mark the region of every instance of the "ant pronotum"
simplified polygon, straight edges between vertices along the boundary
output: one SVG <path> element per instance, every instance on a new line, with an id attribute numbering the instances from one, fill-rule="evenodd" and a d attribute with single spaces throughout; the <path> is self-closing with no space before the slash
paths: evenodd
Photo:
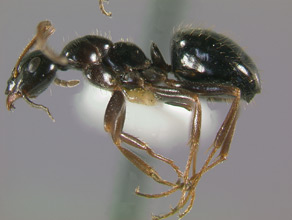
<path id="1" fill-rule="evenodd" d="M 236 43 L 224 36 L 209 30 L 195 29 L 182 29 L 175 33 L 171 45 L 171 65 L 166 64 L 156 44 L 152 42 L 151 49 L 151 61 L 147 58 L 139 47 L 132 43 L 126 42 L 113 43 L 109 39 L 99 36 L 88 35 L 69 42 L 60 55 L 56 55 L 46 44 L 47 39 L 55 30 L 49 21 L 42 21 L 38 26 L 36 35 L 20 56 L 10 77 L 6 91 L 8 110 L 14 108 L 13 103 L 17 98 L 24 98 L 31 106 L 45 110 L 49 116 L 53 119 L 47 107 L 32 102 L 29 98 L 35 98 L 47 88 L 53 80 L 57 85 L 68 87 L 78 85 L 78 80 L 66 81 L 56 78 L 57 70 L 65 71 L 71 69 L 83 70 L 84 75 L 93 85 L 112 92 L 111 98 L 106 109 L 104 120 L 104 128 L 111 136 L 114 143 L 125 157 L 139 169 L 155 181 L 170 187 L 168 191 L 157 194 L 145 194 L 136 189 L 136 194 L 149 198 L 158 198 L 167 196 L 178 190 L 183 191 L 176 206 L 167 213 L 162 215 L 153 216 L 153 219 L 162 219 L 172 215 L 179 211 L 190 201 L 185 210 L 179 214 L 179 218 L 185 216 L 191 209 L 195 199 L 195 189 L 203 174 L 225 160 L 226 160 L 235 128 L 239 110 L 240 99 L 250 102 L 255 95 L 261 91 L 259 76 L 256 67 L 250 58 Z M 154 105 L 158 102 L 180 107 L 192 112 L 191 130 L 189 143 L 190 149 L 185 168 L 183 173 L 173 161 L 154 152 L 146 143 L 132 135 L 123 131 L 126 109 L 126 100 L 145 105 Z M 209 154 L 201 169 L 197 170 L 196 164 L 201 128 L 201 107 L 199 97 L 212 98 L 217 101 L 232 100 L 231 107 L 210 148 Z M 131 151 L 123 147 L 122 143 L 147 152 L 150 156 L 170 165 L 178 177 L 178 181 L 174 182 L 162 179 L 158 173 L 152 167 Z M 28 52 L 35 45 L 36 51 Z"/>

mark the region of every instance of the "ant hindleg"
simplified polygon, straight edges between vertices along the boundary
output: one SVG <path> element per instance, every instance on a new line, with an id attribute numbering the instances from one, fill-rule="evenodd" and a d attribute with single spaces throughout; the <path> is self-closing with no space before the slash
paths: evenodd
<path id="1" fill-rule="evenodd" d="M 240 95 L 240 91 L 238 88 L 226 86 L 222 86 L 219 92 L 209 95 L 219 95 L 222 93 L 235 97 L 229 111 L 216 136 L 212 146 L 213 148 L 199 172 L 196 172 L 196 160 L 199 142 L 201 123 L 201 108 L 198 97 L 190 92 L 184 90 L 168 89 L 164 89 L 160 88 L 156 91 L 166 103 L 182 107 L 189 110 L 193 108 L 192 124 L 190 142 L 190 151 L 183 176 L 184 183 L 181 188 L 174 188 L 175 190 L 180 189 L 183 191 L 180 199 L 175 208 L 172 208 L 170 212 L 162 215 L 153 216 L 153 219 L 164 219 L 174 214 L 183 208 L 189 200 L 189 204 L 183 213 L 179 214 L 179 218 L 184 217 L 191 209 L 195 200 L 196 191 L 195 190 L 197 185 L 203 174 L 217 165 L 226 160 L 231 142 L 234 132 L 239 110 Z M 200 91 L 196 91 L 196 92 L 208 94 L 208 88 L 201 88 Z M 150 195 L 138 193 L 141 195 L 152 198 L 157 198 L 159 195 Z M 221 150 L 218 156 L 214 158 L 215 154 L 220 148 Z M 191 177 L 189 177 L 189 172 L 193 173 Z M 164 197 L 164 192 L 160 194 Z M 186 99 L 184 102 L 182 98 Z M 191 168 L 191 162 L 192 164 L 192 171 Z"/>
<path id="2" fill-rule="evenodd" d="M 213 143 L 210 148 L 213 148 L 210 153 L 203 166 L 200 172 L 198 173 L 201 175 L 227 159 L 228 153 L 235 129 L 235 127 L 237 120 L 239 112 L 240 100 L 240 91 L 238 88 L 232 87 L 223 87 L 224 93 L 226 94 L 234 97 L 234 99 L 231 105 L 230 109 L 223 122 L 215 138 Z M 220 148 L 221 150 L 219 154 L 215 159 L 214 157 L 216 153 Z M 214 158 L 214 161 L 211 160 Z"/>
<path id="3" fill-rule="evenodd" d="M 193 177 L 191 179 L 191 185 L 190 192 L 195 191 L 195 188 L 202 175 L 222 162 L 227 159 L 228 153 L 233 136 L 234 133 L 239 111 L 240 95 L 240 89 L 233 87 L 223 87 L 222 85 L 222 90 L 224 93 L 235 97 L 231 105 L 230 109 L 219 130 L 215 138 L 213 143 L 210 148 L 213 148 L 207 158 L 204 164 L 201 169 L 197 174 L 193 173 Z M 180 218 L 184 217 L 191 209 L 194 201 L 193 196 L 190 203 L 186 209 L 183 213 L 179 215 Z M 221 147 L 221 150 L 218 155 L 218 156 L 214 158 L 215 154 Z"/>

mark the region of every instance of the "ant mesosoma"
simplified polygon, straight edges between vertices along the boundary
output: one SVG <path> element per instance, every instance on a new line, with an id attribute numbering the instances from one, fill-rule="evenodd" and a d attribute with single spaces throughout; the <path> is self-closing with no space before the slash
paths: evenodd
<path id="1" fill-rule="evenodd" d="M 71 69 L 75 69 L 83 71 L 85 78 L 95 86 L 113 92 L 105 112 L 104 123 L 105 131 L 111 135 L 114 143 L 124 156 L 140 170 L 157 182 L 170 187 L 168 191 L 157 194 L 145 194 L 136 189 L 136 194 L 149 198 L 157 198 L 167 196 L 178 190 L 182 191 L 178 204 L 166 214 L 153 216 L 153 219 L 162 219 L 172 215 L 179 211 L 190 201 L 185 210 L 179 214 L 179 218 L 185 216 L 191 209 L 195 199 L 195 189 L 202 175 L 226 159 L 234 132 L 239 110 L 240 99 L 250 102 L 255 95 L 261 91 L 260 81 L 256 67 L 247 54 L 235 43 L 227 37 L 209 30 L 195 29 L 181 29 L 174 34 L 171 46 L 171 65 L 167 65 L 155 42 L 151 46 L 151 60 L 147 58 L 139 47 L 129 42 L 120 42 L 114 43 L 105 37 L 88 35 L 74 40 L 67 44 L 60 55 L 56 55 L 46 44 L 48 37 L 54 32 L 54 28 L 49 21 L 42 21 L 37 28 L 37 34 L 24 50 L 17 62 L 8 83 L 6 91 L 8 111 L 14 108 L 13 103 L 17 98 L 24 98 L 31 106 L 45 110 L 49 116 L 53 119 L 47 107 L 32 102 L 29 98 L 35 98 L 41 93 L 53 82 L 59 85 L 67 87 L 78 85 L 79 80 L 65 81 L 56 77 L 57 70 L 65 71 Z M 123 131 L 126 109 L 126 100 L 145 105 L 154 105 L 158 102 L 180 107 L 192 112 L 192 119 L 189 144 L 190 149 L 185 168 L 183 173 L 172 160 L 156 153 L 143 141 Z M 201 107 L 199 97 L 213 98 L 218 101 L 227 100 L 232 100 L 231 106 L 210 148 L 209 154 L 201 169 L 197 170 L 196 164 L 201 128 Z M 147 152 L 150 156 L 170 165 L 178 177 L 178 181 L 174 182 L 162 179 L 155 169 L 131 151 L 123 147 L 122 143 Z M 34 45 L 37 50 L 27 53 Z"/>

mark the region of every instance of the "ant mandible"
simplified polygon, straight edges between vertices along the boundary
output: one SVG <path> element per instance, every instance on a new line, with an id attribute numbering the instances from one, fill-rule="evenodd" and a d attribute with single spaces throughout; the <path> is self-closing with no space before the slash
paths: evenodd
<path id="1" fill-rule="evenodd" d="M 17 98 L 22 98 L 33 107 L 44 109 L 53 120 L 53 118 L 47 107 L 30 101 L 41 93 L 53 82 L 61 86 L 70 87 L 79 84 L 78 80 L 65 81 L 56 77 L 57 70 L 65 71 L 71 69 L 76 69 L 82 71 L 88 81 L 95 86 L 113 92 L 105 112 L 104 123 L 105 131 L 111 135 L 114 143 L 124 156 L 140 170 L 157 182 L 170 187 L 168 191 L 157 194 L 145 194 L 136 189 L 136 194 L 149 198 L 157 198 L 167 196 L 178 190 L 182 193 L 177 205 L 165 214 L 153 216 L 152 219 L 163 219 L 180 211 L 189 201 L 188 205 L 183 212 L 179 213 L 179 218 L 184 217 L 191 209 L 195 199 L 195 189 L 202 175 L 226 159 L 235 129 L 239 111 L 240 99 L 250 102 L 261 89 L 257 68 L 247 54 L 235 43 L 227 37 L 209 30 L 195 29 L 181 29 L 174 34 L 171 46 L 171 65 L 167 64 L 156 44 L 152 42 L 151 49 L 151 60 L 148 59 L 140 48 L 131 42 L 121 42 L 113 43 L 109 39 L 99 36 L 89 35 L 73 40 L 66 45 L 60 55 L 55 54 L 46 44 L 48 38 L 55 30 L 49 21 L 39 22 L 36 35 L 23 51 L 18 60 L 10 77 L 6 91 L 8 111 L 14 108 L 13 103 Z M 182 172 L 174 161 L 156 153 L 146 143 L 132 135 L 124 132 L 123 128 L 125 119 L 126 107 L 126 100 L 135 103 L 146 105 L 154 105 L 158 102 L 180 107 L 192 112 L 190 139 L 189 141 L 190 149 L 185 168 Z M 218 101 L 232 100 L 231 106 L 211 146 L 210 151 L 201 169 L 197 170 L 196 163 L 200 137 L 202 112 L 199 97 L 212 98 Z M 174 182 L 162 179 L 156 170 L 131 151 L 123 147 L 122 143 L 147 152 L 150 156 L 170 165 L 178 177 L 178 181 Z M 35 50 L 29 53 L 27 52 L 35 45 Z"/>

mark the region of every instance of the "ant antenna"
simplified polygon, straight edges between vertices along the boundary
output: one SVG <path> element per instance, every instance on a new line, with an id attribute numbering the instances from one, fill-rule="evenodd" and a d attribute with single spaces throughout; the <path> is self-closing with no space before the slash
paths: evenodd
<path id="1" fill-rule="evenodd" d="M 55 28 L 52 25 L 50 21 L 43 21 L 38 24 L 37 29 L 36 37 L 37 37 L 36 45 L 36 49 L 41 51 L 50 59 L 54 62 L 63 66 L 65 66 L 69 63 L 68 62 L 67 58 L 56 54 L 52 49 L 47 46 L 47 38 L 55 32 Z"/>
<path id="2" fill-rule="evenodd" d="M 57 55 L 54 51 L 47 46 L 47 41 L 48 37 L 54 33 L 55 29 L 51 23 L 52 22 L 45 20 L 47 21 L 43 21 L 38 24 L 36 34 L 32 39 L 26 46 L 19 57 L 15 65 L 13 72 L 13 78 L 15 78 L 19 75 L 18 68 L 20 63 L 22 59 L 35 44 L 35 48 L 42 51 L 46 56 L 54 62 L 61 65 L 65 66 L 68 64 L 68 60 L 65 57 Z"/>
<path id="3" fill-rule="evenodd" d="M 112 13 L 105 10 L 104 6 L 104 2 L 107 2 L 108 4 L 108 0 L 99 0 L 99 7 L 102 13 L 107 16 L 111 17 Z"/>

